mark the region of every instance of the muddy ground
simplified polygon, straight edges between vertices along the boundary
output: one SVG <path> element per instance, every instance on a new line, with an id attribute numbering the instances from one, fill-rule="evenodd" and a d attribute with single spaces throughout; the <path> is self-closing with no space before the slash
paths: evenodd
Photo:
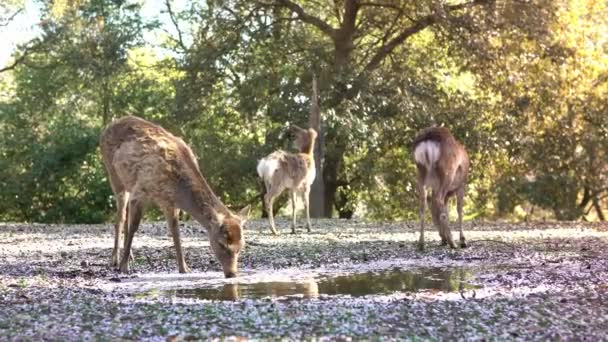
<path id="1" fill-rule="evenodd" d="M 198 224 L 182 224 L 183 239 L 188 262 L 194 273 L 184 277 L 178 274 L 171 240 L 163 223 L 146 223 L 135 237 L 133 274 L 119 274 L 108 266 L 112 243 L 111 225 L 54 225 L 0 224 L 0 335 L 11 340 L 71 340 L 94 339 L 180 340 L 218 338 L 282 338 L 299 339 L 316 337 L 332 339 L 378 337 L 388 338 L 481 340 L 491 338 L 514 340 L 606 340 L 608 321 L 608 226 L 588 223 L 466 223 L 465 231 L 470 248 L 453 250 L 438 246 L 438 233 L 427 232 L 428 249 L 423 254 L 416 250 L 416 223 L 375 223 L 359 221 L 320 220 L 313 223 L 313 233 L 288 234 L 288 221 L 278 221 L 283 233 L 279 238 L 270 236 L 263 220 L 247 224 L 247 245 L 241 257 L 242 277 L 225 281 Z M 410 289 L 398 292 L 387 290 L 368 295 L 331 295 L 320 293 L 316 283 L 320 277 L 345 276 L 399 269 L 412 271 L 430 267 L 445 270 L 464 270 L 459 278 L 445 280 L 448 286 L 442 289 Z M 265 282 L 269 279 L 314 285 L 312 293 L 297 295 L 250 299 L 235 284 Z M 166 291 L 201 286 L 213 286 L 234 289 L 234 299 L 226 301 L 164 295 Z"/>

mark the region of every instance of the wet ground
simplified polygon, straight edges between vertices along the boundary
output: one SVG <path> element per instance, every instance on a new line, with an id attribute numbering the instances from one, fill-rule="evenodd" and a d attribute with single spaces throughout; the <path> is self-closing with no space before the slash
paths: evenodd
<path id="1" fill-rule="evenodd" d="M 479 287 L 471 282 L 472 274 L 476 272 L 475 268 L 456 267 L 452 268 L 421 268 L 406 270 L 396 268 L 378 272 L 371 271 L 338 276 L 320 275 L 306 279 L 292 280 L 287 277 L 270 281 L 264 280 L 263 274 L 256 274 L 251 276 L 243 275 L 235 281 L 218 285 L 199 283 L 193 286 L 189 286 L 172 289 L 153 289 L 140 294 L 140 298 L 155 298 L 160 296 L 170 298 L 189 298 L 205 300 L 228 300 L 235 301 L 243 299 L 306 299 L 331 296 L 351 296 L 355 297 L 371 295 L 389 295 L 394 293 L 437 292 L 454 292 L 474 289 Z"/>
<path id="2" fill-rule="evenodd" d="M 442 339 L 603 340 L 608 321 L 608 229 L 605 225 L 576 223 L 552 224 L 467 223 L 465 230 L 471 248 L 452 250 L 438 246 L 438 236 L 429 232 L 429 249 L 424 253 L 417 252 L 415 223 L 371 223 L 360 221 L 321 220 L 313 222 L 313 233 L 286 234 L 276 237 L 269 236 L 264 221 L 252 221 L 247 232 L 247 245 L 241 259 L 241 274 L 236 279 L 224 279 L 209 250 L 208 242 L 197 225 L 184 224 L 182 228 L 187 260 L 194 272 L 187 275 L 177 273 L 173 245 L 162 223 L 146 224 L 135 238 L 133 274 L 120 274 L 108 267 L 112 241 L 110 225 L 50 225 L 0 224 L 0 335 L 9 340 L 71 340 L 94 339 L 179 340 L 227 337 L 276 338 L 300 339 L 314 337 L 335 339 L 376 337 L 389 338 Z M 278 221 L 287 233 L 287 221 Z"/>

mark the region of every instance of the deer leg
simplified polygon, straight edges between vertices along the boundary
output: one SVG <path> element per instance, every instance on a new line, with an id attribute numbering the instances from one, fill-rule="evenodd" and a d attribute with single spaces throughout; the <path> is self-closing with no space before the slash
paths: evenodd
<path id="1" fill-rule="evenodd" d="M 307 228 L 307 232 L 311 233 L 311 225 L 309 207 L 309 198 L 310 188 L 308 187 L 302 192 L 304 207 L 307 223 L 306 222 Z"/>
<path id="2" fill-rule="evenodd" d="M 129 209 L 129 205 L 127 205 L 126 218 L 124 228 L 124 238 L 126 242 L 127 236 L 128 225 Z M 133 249 L 131 247 L 130 251 L 129 256 L 130 261 L 134 261 Z M 124 247 L 124 243 L 123 241 L 123 245 Z"/>
<path id="3" fill-rule="evenodd" d="M 441 240 L 440 246 L 444 246 L 448 244 L 444 229 L 439 218 L 441 214 L 440 210 L 441 209 L 436 206 L 436 203 L 433 196 L 431 200 L 431 211 L 433 222 L 439 233 Z"/>
<path id="4" fill-rule="evenodd" d="M 275 227 L 274 219 L 273 214 L 273 205 L 274 197 L 272 193 L 268 192 L 267 192 L 265 196 L 266 207 L 268 212 L 268 216 L 271 230 L 273 234 L 274 235 L 278 235 L 278 233 Z"/>
<path id="5" fill-rule="evenodd" d="M 181 243 L 179 226 L 178 221 L 178 210 L 172 208 L 164 210 L 165 217 L 172 235 L 176 251 L 176 256 L 178 267 L 179 273 L 190 273 L 191 271 L 186 262 Z"/>
<path id="6" fill-rule="evenodd" d="M 462 226 L 463 218 L 463 204 L 465 189 L 463 185 L 457 192 L 456 196 L 457 202 L 458 222 L 459 226 L 460 238 L 460 247 L 462 248 L 466 248 L 467 246 L 465 238 L 463 231 L 463 224 Z"/>
<path id="7" fill-rule="evenodd" d="M 127 207 L 129 196 L 129 192 L 123 192 L 116 195 L 117 209 L 117 216 L 114 228 L 114 246 L 111 259 L 110 266 L 117 267 L 119 263 L 120 247 L 120 241 L 123 230 L 126 223 L 127 215 Z"/>
<path id="8" fill-rule="evenodd" d="M 128 204 L 126 205 L 125 220 L 125 224 L 124 222 L 122 233 L 123 231 L 123 250 L 127 240 L 128 239 L 129 223 L 129 216 L 130 208 L 129 201 L 128 199 L 124 202 Z M 131 249 L 129 257 L 132 262 L 134 259 L 133 254 Z"/>
<path id="9" fill-rule="evenodd" d="M 131 255 L 131 251 L 132 241 L 135 233 L 138 229 L 143 215 L 143 203 L 138 200 L 130 200 L 128 207 L 128 217 L 129 222 L 127 232 L 127 237 L 125 241 L 124 246 L 123 254 L 120 265 L 120 271 L 125 273 L 129 273 L 129 264 Z"/>
<path id="10" fill-rule="evenodd" d="M 418 182 L 418 189 L 420 206 L 419 210 L 420 226 L 420 235 L 418 245 L 418 249 L 423 252 L 425 248 L 424 235 L 424 228 L 425 230 L 424 222 L 424 218 L 427 202 L 427 198 L 426 190 L 424 186 L 421 182 Z"/>
<path id="11" fill-rule="evenodd" d="M 296 233 L 295 226 L 296 228 L 296 191 L 294 190 L 290 190 L 291 201 L 292 207 L 292 216 L 291 233 L 294 234 Z"/>
<path id="12" fill-rule="evenodd" d="M 449 226 L 447 208 L 448 197 L 444 190 L 439 192 L 440 196 L 434 199 L 437 203 L 439 215 L 440 228 L 443 232 L 443 236 L 446 240 L 448 245 L 452 248 L 456 248 L 452 236 Z"/>
<path id="13" fill-rule="evenodd" d="M 445 236 L 445 231 L 440 219 L 441 213 L 441 208 L 437 204 L 436 198 L 439 192 L 433 191 L 430 202 L 431 202 L 431 212 L 432 220 L 434 225 L 437 229 L 440 236 L 441 240 L 440 246 L 444 246 L 448 244 L 446 234 Z"/>

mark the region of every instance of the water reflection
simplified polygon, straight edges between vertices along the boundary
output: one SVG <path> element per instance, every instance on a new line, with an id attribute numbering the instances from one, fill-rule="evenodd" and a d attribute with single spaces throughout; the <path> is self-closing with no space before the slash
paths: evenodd
<path id="1" fill-rule="evenodd" d="M 220 287 L 210 287 L 160 291 L 154 293 L 158 295 L 173 297 L 205 299 L 210 300 L 237 300 L 246 298 L 285 297 L 291 296 L 307 298 L 315 298 L 321 294 L 330 295 L 342 295 L 361 296 L 373 294 L 389 294 L 395 292 L 415 292 L 423 290 L 450 292 L 474 288 L 475 286 L 467 282 L 473 275 L 473 269 L 457 268 L 450 269 L 430 268 L 425 269 L 407 270 L 396 269 L 379 273 L 372 272 L 362 273 L 292 282 L 265 282 L 242 284 L 225 284 Z"/>
<path id="2" fill-rule="evenodd" d="M 242 298 L 256 298 L 273 297 L 300 296 L 304 298 L 313 298 L 319 295 L 318 285 L 316 281 L 312 280 L 306 282 L 267 282 L 248 284 L 225 284 L 221 287 L 217 288 L 205 288 L 183 289 L 164 291 L 160 292 L 172 297 L 191 298 L 214 300 L 238 300 Z"/>
<path id="3" fill-rule="evenodd" d="M 461 286 L 465 289 L 474 287 L 470 284 L 465 282 L 472 277 L 472 273 L 462 268 L 454 269 L 439 269 L 431 268 L 413 271 L 396 270 L 380 273 L 372 273 L 372 272 L 348 275 L 325 279 L 319 282 L 319 289 L 320 293 L 331 295 L 348 294 L 354 296 L 360 296 L 372 294 L 387 294 L 395 292 L 416 292 L 422 290 L 432 290 L 448 292 L 458 291 Z"/>

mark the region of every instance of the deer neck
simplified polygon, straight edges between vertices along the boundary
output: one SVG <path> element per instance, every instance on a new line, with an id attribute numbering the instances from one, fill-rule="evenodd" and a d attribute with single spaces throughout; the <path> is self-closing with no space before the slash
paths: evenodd
<path id="1" fill-rule="evenodd" d="M 308 154 L 308 155 L 312 156 L 314 152 L 315 142 L 315 140 L 314 135 L 309 133 L 309 135 L 307 143 L 303 145 L 301 149 L 300 148 L 300 153 Z"/>
<path id="2" fill-rule="evenodd" d="M 204 178 L 202 176 L 191 179 L 180 179 L 178 183 L 178 188 L 176 196 L 177 207 L 187 212 L 202 225 L 207 229 L 221 224 L 224 217 L 229 216 L 229 211 L 214 193 Z"/>

